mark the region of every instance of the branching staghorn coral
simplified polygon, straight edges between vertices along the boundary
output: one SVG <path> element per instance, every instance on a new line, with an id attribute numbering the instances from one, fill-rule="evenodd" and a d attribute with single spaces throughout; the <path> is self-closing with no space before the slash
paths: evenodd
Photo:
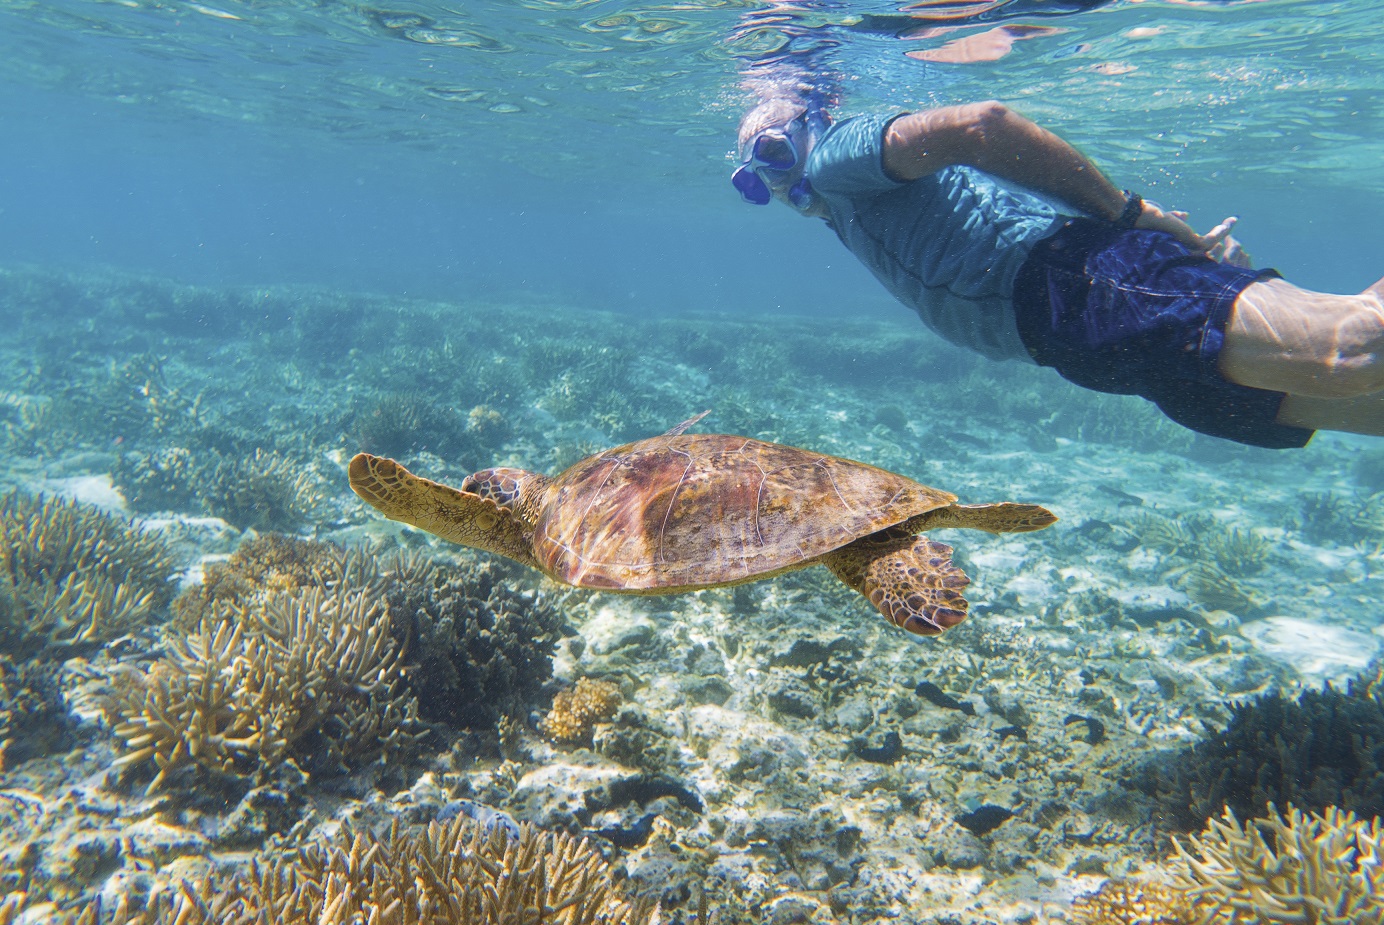
<path id="1" fill-rule="evenodd" d="M 183 509 L 194 504 L 200 477 L 197 460 L 192 451 L 184 447 L 159 447 L 151 452 L 131 451 L 121 456 L 112 472 L 113 482 L 131 507 L 140 511 L 162 511 Z"/>
<path id="2" fill-rule="evenodd" d="M 1222 819 L 1212 820 L 1202 834 L 1188 837 L 1188 847 L 1173 839 L 1183 868 L 1175 875 L 1196 906 L 1198 925 L 1384 925 L 1384 830 L 1378 817 L 1368 822 L 1333 807 L 1308 816 L 1292 806 L 1284 818 L 1270 804 L 1268 816 L 1243 826 L 1228 809 Z"/>
<path id="3" fill-rule="evenodd" d="M 1196 565 L 1203 565 L 1220 573 L 1240 577 L 1256 574 L 1263 570 L 1272 551 L 1271 542 L 1252 530 L 1224 526 L 1209 515 L 1198 513 L 1172 519 L 1156 514 L 1144 514 L 1134 519 L 1130 525 L 1134 536 L 1145 546 L 1175 557 L 1191 560 Z"/>
<path id="4" fill-rule="evenodd" d="M 246 541 L 224 561 L 206 564 L 203 583 L 186 590 L 174 600 L 173 609 L 176 622 L 194 627 L 209 613 L 214 602 L 239 602 L 261 592 L 286 591 L 314 586 L 326 587 L 344 583 L 348 586 L 379 591 L 380 576 L 373 555 L 361 548 L 345 549 L 337 545 L 275 533 L 262 533 Z"/>
<path id="5" fill-rule="evenodd" d="M 216 606 L 245 601 L 264 593 L 313 587 L 354 588 L 385 604 L 391 629 L 411 667 L 408 683 L 422 694 L 425 718 L 468 728 L 491 727 L 507 716 L 526 716 L 536 705 L 552 672 L 551 657 L 564 623 L 561 614 L 543 594 L 518 586 L 512 570 L 490 561 L 439 561 L 406 550 L 388 554 L 266 533 L 246 543 L 226 561 L 207 566 L 205 583 L 184 593 L 174 602 L 175 622 L 194 629 Z"/>
<path id="6" fill-rule="evenodd" d="M 1192 516 L 1174 519 L 1155 514 L 1144 514 L 1133 519 L 1130 526 L 1142 545 L 1175 556 L 1196 557 L 1206 523 L 1205 517 Z"/>
<path id="7" fill-rule="evenodd" d="M 188 437 L 201 427 L 201 396 L 189 397 L 171 383 L 164 369 L 165 358 L 148 352 L 131 356 L 123 362 L 102 359 L 96 354 L 79 353 L 63 360 L 67 369 L 46 371 L 54 381 L 53 409 L 47 416 L 49 442 L 62 441 L 77 445 L 108 445 L 115 437 L 134 445 L 146 438 Z"/>
<path id="8" fill-rule="evenodd" d="M 1233 527 L 1215 531 L 1206 537 L 1206 545 L 1217 566 L 1226 573 L 1235 576 L 1246 576 L 1260 573 L 1265 567 L 1272 548 L 1271 542 L 1252 530 Z"/>
<path id="9" fill-rule="evenodd" d="M 175 561 L 163 539 L 122 519 L 77 502 L 12 493 L 0 500 L 0 645 L 17 652 L 108 641 L 149 619 L 172 596 Z"/>
<path id="10" fill-rule="evenodd" d="M 1264 599 L 1216 566 L 1208 562 L 1197 562 L 1185 569 L 1179 570 L 1171 576 L 1192 601 L 1208 610 L 1223 610 L 1245 618 L 1260 614 L 1266 606 Z"/>
<path id="11" fill-rule="evenodd" d="M 545 833 L 523 825 L 518 837 L 509 836 L 501 826 L 488 829 L 463 815 L 447 823 L 432 822 L 426 829 L 403 829 L 398 823 L 384 836 L 342 828 L 331 845 L 310 845 L 290 854 L 257 859 L 244 871 L 225 878 L 207 876 L 155 892 L 142 910 L 131 896 L 118 897 L 114 909 L 101 917 L 101 925 L 243 925 L 272 921 L 284 925 L 548 925 L 655 925 L 658 906 L 648 900 L 626 900 L 610 866 L 587 842 L 563 833 Z M 96 925 L 90 909 L 84 918 Z"/>
<path id="12" fill-rule="evenodd" d="M 153 792 L 178 768 L 194 763 L 228 773 L 251 766 L 259 720 L 246 702 L 238 703 L 243 675 L 248 666 L 242 656 L 243 627 L 227 619 L 214 624 L 207 622 L 196 633 L 172 641 L 169 655 L 155 664 L 144 677 L 125 676 L 126 685 L 117 690 L 115 735 L 125 740 L 126 753 L 115 761 L 116 766 L 129 766 L 152 760 L 159 769 L 146 790 Z"/>
<path id="13" fill-rule="evenodd" d="M 467 437 L 468 421 L 457 408 L 437 399 L 432 392 L 421 389 L 417 391 L 388 393 L 359 404 L 350 414 L 344 425 L 352 450 L 400 457 L 423 450 L 451 459 L 464 459 L 475 454 Z"/>
<path id="14" fill-rule="evenodd" d="M 125 519 L 109 515 L 94 507 L 74 501 L 15 493 L 0 498 L 0 528 L 3 544 L 0 550 L 10 571 L 36 577 L 44 572 L 57 577 L 80 572 L 101 572 L 116 581 L 159 591 L 163 595 L 160 602 L 165 604 L 173 591 L 169 579 L 176 564 L 160 536 L 144 531 Z"/>
<path id="15" fill-rule="evenodd" d="M 6 392 L 0 395 L 0 430 L 4 437 L 4 444 L 13 451 L 28 454 L 38 453 L 42 448 L 43 437 L 50 427 L 52 401 L 46 397 Z"/>
<path id="16" fill-rule="evenodd" d="M 1034 389 L 1030 401 L 1036 403 L 1026 420 L 1051 419 L 1044 422 L 1045 431 L 1078 440 L 1127 445 L 1137 449 L 1183 452 L 1192 445 L 1194 434 L 1174 424 L 1151 405 L 1122 396 L 1086 393 L 1070 396 L 1070 400 L 1055 409 L 1050 398 Z M 1014 399 L 1007 392 L 1003 392 L 997 405 L 1007 410 Z"/>
<path id="17" fill-rule="evenodd" d="M 356 766 L 382 753 L 393 753 L 407 746 L 416 729 L 416 700 L 405 693 L 403 657 L 390 633 L 387 613 L 365 591 L 343 587 L 331 591 L 318 587 L 252 597 L 247 602 L 216 605 L 197 630 L 171 643 L 169 654 L 142 677 L 130 677 L 115 699 L 116 734 L 125 740 L 127 752 L 116 762 L 123 767 L 151 762 L 158 769 L 147 791 L 157 790 L 179 768 L 194 764 L 227 774 L 246 774 L 291 758 L 321 771 Z"/>
<path id="18" fill-rule="evenodd" d="M 215 463 L 203 466 L 199 494 L 203 505 L 208 512 L 238 527 L 265 530 L 291 530 L 305 523 L 326 498 L 320 480 L 312 469 L 275 451 L 268 451 L 260 448 L 249 459 L 220 455 Z"/>

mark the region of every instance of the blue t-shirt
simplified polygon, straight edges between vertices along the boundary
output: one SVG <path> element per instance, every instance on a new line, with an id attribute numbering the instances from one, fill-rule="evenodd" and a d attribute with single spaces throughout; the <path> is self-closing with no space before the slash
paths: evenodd
<path id="1" fill-rule="evenodd" d="M 1003 186 L 985 173 L 956 165 L 907 183 L 891 179 L 883 168 L 883 133 L 890 117 L 860 116 L 832 124 L 813 147 L 805 169 L 813 191 L 829 208 L 828 222 L 842 241 L 900 301 L 917 311 L 925 325 L 949 341 L 995 359 L 1031 359 L 1018 337 L 1012 296 L 1015 277 L 1036 242 L 1056 232 L 1065 217 L 1036 195 Z"/>

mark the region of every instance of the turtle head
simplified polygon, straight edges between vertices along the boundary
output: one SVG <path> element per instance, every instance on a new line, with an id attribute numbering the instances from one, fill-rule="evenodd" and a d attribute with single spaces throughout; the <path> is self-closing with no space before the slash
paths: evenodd
<path id="1" fill-rule="evenodd" d="M 529 478 L 543 478 L 517 469 L 487 470 L 467 478 L 461 491 L 414 475 L 394 460 L 362 453 L 350 460 L 349 479 L 352 490 L 388 518 L 417 527 L 451 542 L 500 554 L 530 566 L 537 567 L 531 543 L 532 523 L 524 521 L 524 514 L 535 506 L 524 493 Z M 506 473 L 508 480 L 497 478 L 490 481 L 476 478 L 492 472 Z M 507 499 L 500 496 L 507 484 L 510 493 Z"/>
<path id="2" fill-rule="evenodd" d="M 477 471 L 463 479 L 459 490 L 488 499 L 500 507 L 513 512 L 521 521 L 532 524 L 534 520 L 532 513 L 537 501 L 548 481 L 546 477 L 523 469 L 507 467 L 496 467 Z"/>

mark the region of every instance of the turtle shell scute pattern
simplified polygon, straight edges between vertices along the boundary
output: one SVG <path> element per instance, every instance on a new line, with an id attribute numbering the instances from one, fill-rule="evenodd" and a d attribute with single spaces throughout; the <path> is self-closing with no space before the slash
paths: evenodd
<path id="1" fill-rule="evenodd" d="M 603 452 L 571 467 L 555 479 L 534 531 L 534 550 L 542 567 L 557 578 L 580 587 L 620 589 L 689 589 L 733 583 L 792 569 L 855 540 L 954 501 L 955 496 L 867 464 L 777 444 L 730 435 L 679 435 L 656 437 Z"/>

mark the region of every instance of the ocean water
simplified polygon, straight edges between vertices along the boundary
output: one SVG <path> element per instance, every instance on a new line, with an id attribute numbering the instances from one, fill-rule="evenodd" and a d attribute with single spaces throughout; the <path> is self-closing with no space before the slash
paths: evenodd
<path id="1" fill-rule="evenodd" d="M 468 288 L 573 293 L 612 310 L 837 311 L 842 298 L 887 307 L 820 229 L 743 206 L 726 183 L 737 117 L 747 99 L 738 72 L 785 32 L 758 4 L 485 3 L 460 7 L 297 3 L 204 5 L 62 1 L 3 5 L 3 248 L 14 260 L 119 266 L 212 283 L 330 282 L 369 290 L 445 296 Z M 1372 4 L 1111 3 L 1078 15 L 1019 18 L 1059 32 L 1021 42 L 997 62 L 947 66 L 905 57 L 944 42 L 851 30 L 863 16 L 904 15 L 884 4 L 804 4 L 781 15 L 817 32 L 804 43 L 842 74 L 846 106 L 896 109 L 994 96 L 1075 141 L 1124 184 L 1186 208 L 1205 223 L 1236 213 L 1257 256 L 1312 287 L 1355 291 L 1375 280 L 1370 219 L 1380 207 L 1379 24 Z"/>
<path id="2" fill-rule="evenodd" d="M 829 84 L 842 110 L 883 112 L 997 98 L 1075 143 L 1116 181 L 1210 225 L 1230 214 L 1255 261 L 1320 291 L 1357 292 L 1384 275 L 1384 3 L 1286 0 L 942 3 L 569 0 L 459 2 L 0 0 L 0 889 L 0 923 L 218 921 L 370 921 L 370 908 L 426 907 L 425 893 L 478 896 L 485 876 L 529 883 L 504 857 L 506 839 L 587 838 L 593 879 L 611 890 L 560 922 L 1125 923 L 1139 895 L 1170 922 L 1215 921 L 1295 921 L 1251 897 L 1232 918 L 1233 872 L 1193 875 L 1176 852 L 1250 837 L 1206 825 L 1228 807 L 1240 818 L 1318 811 L 1336 843 L 1299 820 L 1271 841 L 1288 865 L 1272 888 L 1287 897 L 1309 852 L 1334 864 L 1320 895 L 1350 921 L 1380 923 L 1379 830 L 1329 812 L 1382 812 L 1384 452 L 1376 439 L 1323 433 L 1302 451 L 1266 452 L 1190 434 L 1138 399 L 1091 395 L 1039 369 L 979 361 L 928 333 L 816 222 L 743 204 L 729 183 L 738 118 L 768 74 L 804 73 Z M 934 640 L 903 633 L 821 569 L 667 598 L 572 590 L 490 553 L 469 551 L 380 517 L 348 489 L 349 458 L 366 450 L 449 486 L 490 464 L 554 474 L 600 449 L 658 434 L 708 408 L 691 433 L 734 433 L 871 463 L 977 502 L 1041 503 L 1061 519 L 1041 533 L 937 532 L 969 576 L 970 619 Z M 432 824 L 432 865 L 499 846 L 493 861 L 429 880 L 405 843 Z M 349 864 L 352 832 L 393 846 Z M 352 899 L 321 919 L 322 896 L 353 878 Z M 538 914 L 476 912 L 473 922 L 528 923 Z M 561 890 L 518 906 L 562 906 Z M 275 890 L 244 878 L 278 870 Z"/>

